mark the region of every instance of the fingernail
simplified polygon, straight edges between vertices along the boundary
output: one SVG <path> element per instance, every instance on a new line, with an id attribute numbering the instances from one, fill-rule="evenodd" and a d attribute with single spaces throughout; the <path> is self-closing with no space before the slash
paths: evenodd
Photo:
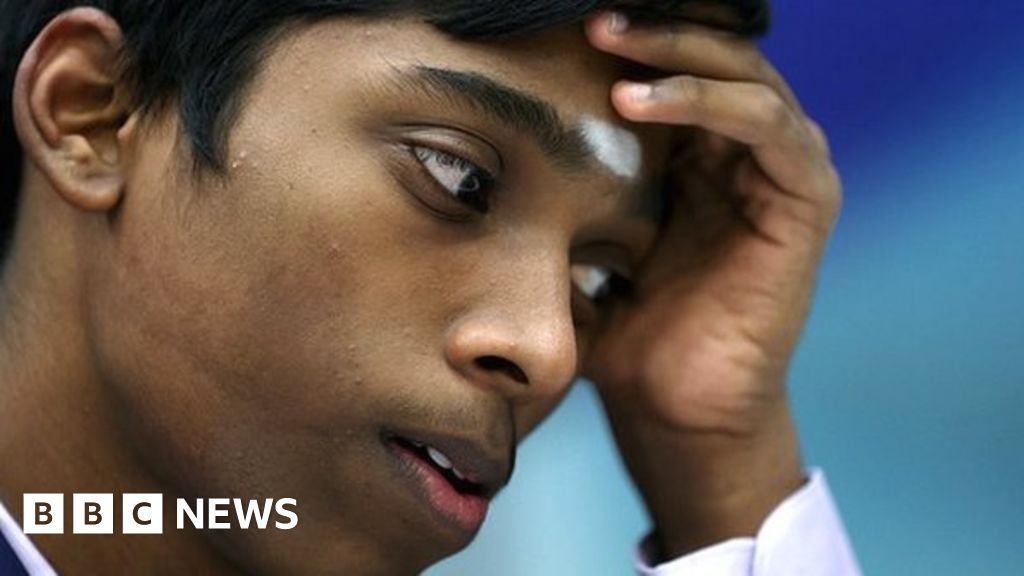
<path id="1" fill-rule="evenodd" d="M 629 20 L 627 16 L 620 12 L 611 12 L 608 18 L 608 31 L 615 36 L 623 33 L 629 28 Z"/>
<path id="2" fill-rule="evenodd" d="M 645 101 L 651 99 L 653 95 L 653 86 L 646 83 L 633 83 L 628 86 L 628 92 L 631 99 L 638 101 Z"/>

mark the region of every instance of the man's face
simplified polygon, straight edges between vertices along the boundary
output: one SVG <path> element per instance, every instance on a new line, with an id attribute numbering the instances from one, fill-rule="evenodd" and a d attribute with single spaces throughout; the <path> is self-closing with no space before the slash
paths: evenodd
<path id="1" fill-rule="evenodd" d="M 216 533 L 218 547 L 245 565 L 292 573 L 342 568 L 344 559 L 365 559 L 361 571 L 416 571 L 467 545 L 483 519 L 487 499 L 508 479 L 516 443 L 546 416 L 564 395 L 601 319 L 601 306 L 591 299 L 610 270 L 627 276 L 654 241 L 654 171 L 668 151 L 666 131 L 625 126 L 610 107 L 608 92 L 625 65 L 592 50 L 576 27 L 494 44 L 456 42 L 422 23 L 345 18 L 302 29 L 274 44 L 240 109 L 227 146 L 227 176 L 194 178 L 175 112 L 148 125 L 126 157 L 128 185 L 107 241 L 98 246 L 88 283 L 89 327 L 102 374 L 139 453 L 173 493 L 192 497 L 297 498 L 297 529 Z M 523 102 L 508 98 L 499 86 L 512 87 L 552 104 L 561 129 L 542 116 L 520 118 Z M 467 482 L 431 463 L 427 444 L 445 455 Z"/>

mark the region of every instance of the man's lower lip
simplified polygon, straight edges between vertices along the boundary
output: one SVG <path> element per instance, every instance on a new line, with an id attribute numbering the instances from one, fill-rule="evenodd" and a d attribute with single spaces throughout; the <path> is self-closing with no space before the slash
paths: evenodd
<path id="1" fill-rule="evenodd" d="M 489 505 L 488 499 L 478 495 L 459 493 L 443 475 L 414 452 L 407 448 L 394 442 L 387 442 L 387 447 L 397 460 L 401 471 L 408 481 L 414 492 L 431 508 L 435 518 L 465 534 L 474 534 L 478 531 L 486 516 Z"/>

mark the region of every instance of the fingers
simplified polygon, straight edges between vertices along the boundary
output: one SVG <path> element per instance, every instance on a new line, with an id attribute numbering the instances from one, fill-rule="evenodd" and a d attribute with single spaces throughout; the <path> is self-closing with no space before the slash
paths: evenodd
<path id="1" fill-rule="evenodd" d="M 721 80 L 762 82 L 774 88 L 793 108 L 800 110 L 800 104 L 787 83 L 754 43 L 740 36 L 694 24 L 677 24 L 670 26 L 630 26 L 624 15 L 617 14 L 604 14 L 589 21 L 586 28 L 590 40 L 596 48 L 658 69 Z"/>
<path id="2" fill-rule="evenodd" d="M 734 175 L 734 189 L 738 204 L 738 213 L 756 234 L 776 245 L 792 246 L 801 244 L 797 240 L 809 232 L 815 237 L 826 238 L 834 227 L 838 213 L 839 194 L 835 195 L 834 200 L 825 200 L 817 203 L 788 201 L 787 195 L 765 172 L 757 162 L 748 157 L 740 163 Z"/>
<path id="3" fill-rule="evenodd" d="M 819 145 L 817 134 L 807 119 L 788 105 L 783 97 L 766 85 L 748 82 L 732 82 L 685 76 L 676 76 L 649 83 L 622 82 L 613 90 L 613 100 L 621 115 L 632 121 L 695 126 L 749 146 L 764 170 L 787 194 L 809 201 L 827 200 L 819 196 L 833 194 L 837 186 L 826 149 Z"/>
<path id="4" fill-rule="evenodd" d="M 828 232 L 836 217 L 841 197 L 839 178 L 831 162 L 827 138 L 819 126 L 806 116 L 787 83 L 752 42 L 738 36 L 692 24 L 668 26 L 632 25 L 620 14 L 605 14 L 589 20 L 585 31 L 596 48 L 676 75 L 652 82 L 620 82 L 613 90 L 612 99 L 620 115 L 633 121 L 692 126 L 747 146 L 757 164 L 749 166 L 736 192 L 747 195 L 753 213 L 772 215 L 786 214 Z M 763 216 L 752 220 L 766 221 Z"/>

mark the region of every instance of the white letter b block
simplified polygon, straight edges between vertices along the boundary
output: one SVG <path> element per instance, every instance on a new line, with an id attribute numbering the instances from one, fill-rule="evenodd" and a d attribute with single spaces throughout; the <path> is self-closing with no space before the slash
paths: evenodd
<path id="1" fill-rule="evenodd" d="M 73 494 L 73 534 L 113 534 L 113 494 Z"/>
<path id="2" fill-rule="evenodd" d="M 25 534 L 63 534 L 64 527 L 63 510 L 64 495 L 57 493 L 33 494 L 25 493 L 23 497 L 23 530 Z"/>

